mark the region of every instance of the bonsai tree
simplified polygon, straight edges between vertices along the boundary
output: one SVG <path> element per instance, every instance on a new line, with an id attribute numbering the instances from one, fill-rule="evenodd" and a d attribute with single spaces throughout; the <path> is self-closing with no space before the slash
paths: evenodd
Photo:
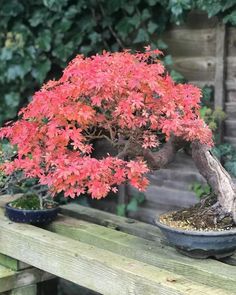
<path id="1" fill-rule="evenodd" d="M 21 110 L 18 121 L 9 123 L 0 132 L 1 138 L 7 138 L 11 144 L 17 147 L 17 155 L 9 161 L 4 163 L 1 168 L 7 175 L 19 170 L 23 171 L 26 177 L 36 177 L 42 185 L 47 185 L 53 194 L 64 191 L 65 196 L 73 198 L 88 192 L 92 198 L 99 199 L 105 197 L 110 191 L 117 192 L 117 186 L 127 181 L 140 190 L 145 190 L 148 184 L 146 173 L 151 169 L 160 169 L 172 161 L 176 152 L 182 148 L 187 141 L 192 143 L 192 157 L 201 174 L 205 177 L 217 197 L 217 201 L 212 208 L 219 217 L 229 213 L 236 222 L 236 192 L 231 178 L 211 152 L 213 144 L 212 133 L 199 115 L 201 92 L 196 86 L 185 84 L 175 84 L 158 58 L 161 52 L 147 47 L 145 52 L 132 54 L 129 50 L 113 54 L 107 52 L 87 58 L 79 54 L 67 67 L 59 81 L 50 81 L 44 85 L 40 91 L 36 92 L 28 106 Z M 94 142 L 99 139 L 105 139 L 113 145 L 118 151 L 116 156 L 108 155 L 101 159 L 97 159 L 92 156 Z"/>

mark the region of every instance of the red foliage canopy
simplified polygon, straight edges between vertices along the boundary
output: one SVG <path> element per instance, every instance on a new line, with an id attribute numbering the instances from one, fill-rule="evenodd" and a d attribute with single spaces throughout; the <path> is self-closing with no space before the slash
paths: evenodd
<path id="1" fill-rule="evenodd" d="M 19 120 L 1 129 L 0 134 L 1 138 L 8 138 L 11 144 L 16 145 L 18 149 L 18 157 L 3 165 L 4 171 L 9 174 L 16 170 L 23 170 L 27 177 L 38 177 L 41 183 L 49 186 L 54 194 L 64 190 L 66 196 L 74 197 L 87 192 L 94 198 L 105 197 L 110 190 L 116 191 L 116 186 L 127 180 L 134 186 L 141 190 L 146 188 L 148 182 L 144 176 L 148 169 L 144 161 L 140 158 L 128 161 L 107 155 L 102 159 L 96 159 L 91 156 L 93 148 L 93 140 L 99 138 L 106 138 L 115 145 L 119 145 L 120 139 L 131 140 L 140 144 L 145 149 L 159 146 L 159 134 L 165 135 L 167 141 L 172 134 L 188 141 L 198 140 L 205 144 L 212 144 L 212 138 L 210 130 L 199 116 L 200 91 L 196 86 L 185 84 L 175 84 L 157 58 L 159 50 L 151 51 L 147 48 L 146 52 L 133 54 L 128 51 L 117 53 L 105 53 L 86 58 L 79 54 L 67 67 L 59 81 L 50 81 L 42 87 L 40 91 L 36 92 L 31 103 L 19 113 Z"/>

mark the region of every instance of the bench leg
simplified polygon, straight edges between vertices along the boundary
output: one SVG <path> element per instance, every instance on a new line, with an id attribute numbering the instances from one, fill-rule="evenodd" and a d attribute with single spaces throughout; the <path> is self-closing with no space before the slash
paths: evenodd
<path id="1" fill-rule="evenodd" d="M 18 288 L 12 290 L 9 295 L 37 295 L 37 285 L 35 284 L 33 285 L 31 285 Z"/>

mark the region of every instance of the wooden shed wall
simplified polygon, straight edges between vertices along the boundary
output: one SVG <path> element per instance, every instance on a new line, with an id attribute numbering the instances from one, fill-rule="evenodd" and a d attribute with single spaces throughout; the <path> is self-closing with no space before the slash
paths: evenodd
<path id="1" fill-rule="evenodd" d="M 185 25 L 181 26 L 173 26 L 162 36 L 163 40 L 168 44 L 168 52 L 172 55 L 174 63 L 174 68 L 178 71 L 191 82 L 199 86 L 212 85 L 215 87 L 215 105 L 221 106 L 226 112 L 227 118 L 223 127 L 223 135 L 225 140 L 232 143 L 236 146 L 236 28 L 225 26 L 219 23 L 216 18 L 207 19 L 209 18 L 202 13 L 193 12 L 189 16 Z"/>

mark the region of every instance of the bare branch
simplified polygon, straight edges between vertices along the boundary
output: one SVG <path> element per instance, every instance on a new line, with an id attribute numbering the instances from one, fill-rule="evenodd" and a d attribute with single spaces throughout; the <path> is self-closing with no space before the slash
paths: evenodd
<path id="1" fill-rule="evenodd" d="M 113 29 L 111 25 L 108 25 L 108 28 L 111 33 L 116 40 L 119 45 L 122 49 L 125 49 L 125 46 L 119 37 Z M 99 5 L 101 12 L 103 17 L 106 17 L 105 12 L 102 6 L 103 5 Z"/>

